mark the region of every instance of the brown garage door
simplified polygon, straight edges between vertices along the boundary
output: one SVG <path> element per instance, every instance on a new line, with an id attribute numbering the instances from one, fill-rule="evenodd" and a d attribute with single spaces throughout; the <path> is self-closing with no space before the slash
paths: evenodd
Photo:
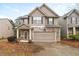
<path id="1" fill-rule="evenodd" d="M 53 32 L 34 32 L 34 37 L 33 41 L 42 42 L 54 42 L 55 40 L 55 33 Z"/>

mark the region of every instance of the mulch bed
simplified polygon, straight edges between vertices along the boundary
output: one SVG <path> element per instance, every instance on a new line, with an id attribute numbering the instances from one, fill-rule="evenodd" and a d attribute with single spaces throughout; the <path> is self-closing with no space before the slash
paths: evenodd
<path id="1" fill-rule="evenodd" d="M 79 41 L 75 40 L 71 40 L 65 39 L 66 40 L 61 40 L 61 43 L 66 44 L 70 46 L 72 46 L 78 48 L 79 48 Z"/>
<path id="2" fill-rule="evenodd" d="M 33 43 L 14 43 L 4 42 L 0 42 L 0 55 L 6 55 L 11 56 L 9 55 L 14 56 L 12 55 L 19 56 L 26 56 L 24 55 L 30 56 L 34 53 L 40 52 L 40 50 L 43 50 L 43 47 L 38 45 L 36 45 Z"/>

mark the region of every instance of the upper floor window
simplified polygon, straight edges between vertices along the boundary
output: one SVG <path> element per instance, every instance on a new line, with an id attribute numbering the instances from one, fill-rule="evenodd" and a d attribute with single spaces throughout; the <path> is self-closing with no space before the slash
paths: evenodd
<path id="1" fill-rule="evenodd" d="M 77 17 L 71 17 L 71 23 L 76 24 L 77 24 Z"/>
<path id="2" fill-rule="evenodd" d="M 32 24 L 42 24 L 43 22 L 43 21 L 42 17 L 33 17 L 32 22 Z"/>
<path id="3" fill-rule="evenodd" d="M 54 24 L 54 18 L 48 18 L 48 24 L 50 25 Z"/>

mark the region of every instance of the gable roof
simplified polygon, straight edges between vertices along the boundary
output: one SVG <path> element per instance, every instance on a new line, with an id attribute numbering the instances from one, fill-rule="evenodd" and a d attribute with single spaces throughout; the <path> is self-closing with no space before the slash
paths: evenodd
<path id="1" fill-rule="evenodd" d="M 37 6 L 33 11 L 29 13 L 29 16 L 34 12 L 37 10 L 42 14 L 45 16 L 46 16 Z"/>
<path id="2" fill-rule="evenodd" d="M 74 12 L 76 12 L 79 16 L 79 11 L 75 9 L 74 9 L 70 11 L 63 16 L 63 18 L 65 18 L 69 16 Z"/>
<path id="3" fill-rule="evenodd" d="M 52 10 L 45 4 L 41 5 L 43 6 L 37 7 L 27 15 L 22 16 L 18 17 L 16 17 L 18 18 L 14 20 L 16 20 L 28 18 L 31 14 L 37 10 L 42 14 L 47 17 L 59 17 L 59 15 L 57 14 Z M 49 13 L 45 12 L 40 8 L 44 7 L 50 12 L 53 14 L 55 15 L 50 15 Z"/>
<path id="4" fill-rule="evenodd" d="M 27 29 L 31 28 L 27 25 L 23 24 L 19 25 L 21 26 L 17 26 L 17 28 L 22 29 Z"/>
<path id="5" fill-rule="evenodd" d="M 2 20 L 8 20 L 13 27 L 15 27 L 15 26 L 14 22 L 10 19 L 6 18 L 0 18 L 0 22 Z"/>
<path id="6" fill-rule="evenodd" d="M 28 15 L 25 15 L 23 16 L 18 17 L 18 19 L 22 19 L 20 18 L 24 19 L 22 18 L 27 19 L 28 17 Z"/>
<path id="7" fill-rule="evenodd" d="M 50 8 L 45 4 L 44 3 L 41 7 L 40 5 L 40 11 L 42 7 L 44 7 L 50 12 L 53 14 L 54 14 L 54 16 L 47 13 L 48 12 L 41 11 L 48 16 L 59 17 L 59 15 L 57 14 Z"/>
<path id="8" fill-rule="evenodd" d="M 15 25 L 13 21 L 11 20 L 7 20 L 13 25 L 11 26 L 15 27 Z"/>
<path id="9" fill-rule="evenodd" d="M 55 12 L 50 9 L 47 5 L 43 4 L 42 6 L 35 8 L 30 14 L 29 12 L 29 16 L 34 12 L 37 10 L 45 16 L 50 17 L 59 17 Z M 55 15 L 51 15 L 47 13 L 49 12 L 44 12 L 42 9 L 42 7 L 44 7 L 51 13 Z"/>

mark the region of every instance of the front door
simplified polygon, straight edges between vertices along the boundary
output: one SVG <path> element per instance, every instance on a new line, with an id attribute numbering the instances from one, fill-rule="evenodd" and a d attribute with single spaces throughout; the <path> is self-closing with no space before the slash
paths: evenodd
<path id="1" fill-rule="evenodd" d="M 28 32 L 26 31 L 21 31 L 21 33 L 20 38 L 23 39 L 28 39 L 28 38 L 27 35 L 28 37 Z"/>
<path id="2" fill-rule="evenodd" d="M 24 32 L 25 37 L 23 38 L 27 39 L 27 31 Z"/>

